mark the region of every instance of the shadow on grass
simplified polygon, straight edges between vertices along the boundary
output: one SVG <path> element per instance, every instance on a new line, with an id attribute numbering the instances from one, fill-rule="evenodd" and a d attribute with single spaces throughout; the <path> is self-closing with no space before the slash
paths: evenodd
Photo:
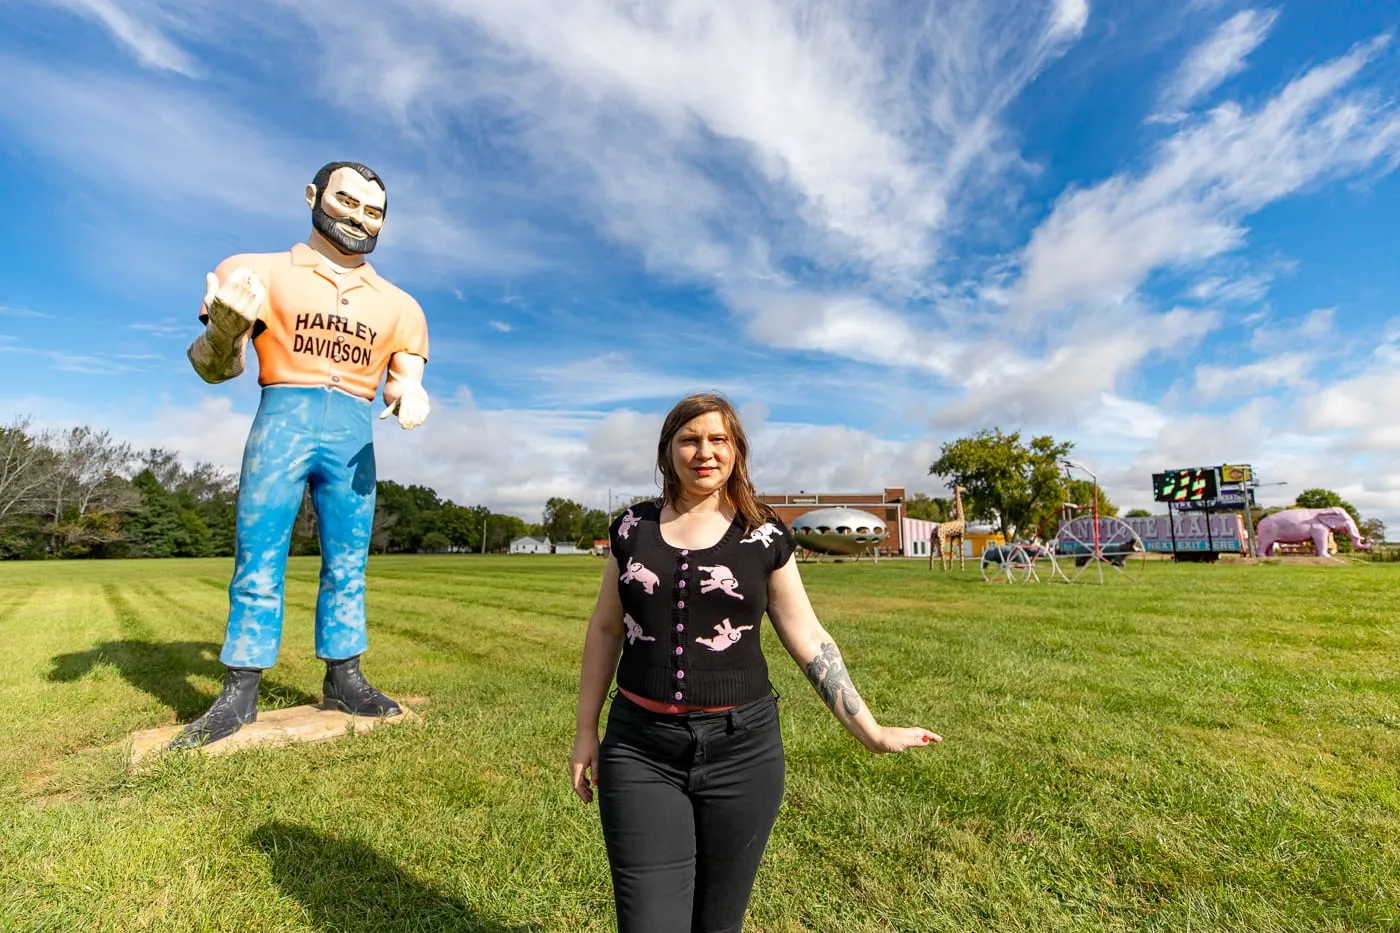
<path id="1" fill-rule="evenodd" d="M 113 664 L 130 684 L 154 697 L 173 710 L 180 721 L 192 719 L 206 711 L 217 695 L 199 689 L 189 681 L 194 674 L 209 677 L 222 684 L 227 669 L 218 659 L 221 646 L 217 643 L 198 641 L 174 642 L 157 642 L 139 639 L 102 642 L 89 650 L 53 657 L 47 679 L 52 682 L 71 683 L 84 677 L 101 664 Z M 297 689 L 270 682 L 265 672 L 260 689 L 260 708 L 318 703 L 321 698 Z"/>
<path id="2" fill-rule="evenodd" d="M 465 933 L 542 933 L 542 926 L 507 926 L 481 918 L 466 902 L 443 894 L 404 871 L 361 841 L 336 839 L 298 824 L 274 821 L 257 828 L 249 837 L 251 845 L 269 855 L 273 880 L 285 894 L 301 902 L 318 928 L 337 933 L 408 933 L 412 931 L 461 931 Z"/>

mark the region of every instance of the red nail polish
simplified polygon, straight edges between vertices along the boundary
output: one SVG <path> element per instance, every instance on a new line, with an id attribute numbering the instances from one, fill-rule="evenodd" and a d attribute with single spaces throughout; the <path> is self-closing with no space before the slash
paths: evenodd
<path id="1" fill-rule="evenodd" d="M 927 744 L 929 740 L 930 739 L 926 736 L 922 737 L 921 736 L 921 741 L 925 744 Z"/>

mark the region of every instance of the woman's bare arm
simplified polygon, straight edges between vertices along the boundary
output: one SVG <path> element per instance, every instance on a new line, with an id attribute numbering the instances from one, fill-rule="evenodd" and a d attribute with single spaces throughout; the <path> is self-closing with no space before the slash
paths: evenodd
<path id="1" fill-rule="evenodd" d="M 588 623 L 583 652 L 576 718 L 576 734 L 571 760 L 574 791 L 586 804 L 593 798 L 589 780 L 596 784 L 596 769 L 599 743 L 598 730 L 602 707 L 616 670 L 624 638 L 623 610 L 618 592 L 619 569 L 614 557 L 609 555 L 596 603 Z"/>
<path id="2" fill-rule="evenodd" d="M 875 752 L 892 752 L 941 740 L 940 736 L 921 728 L 884 727 L 878 723 L 858 693 L 833 638 L 820 623 L 805 591 L 795 559 L 791 559 L 770 577 L 768 597 L 768 614 L 781 641 L 837 719 L 868 749 Z"/>
<path id="3" fill-rule="evenodd" d="M 589 619 L 583 652 L 576 726 L 579 731 L 591 730 L 596 735 L 603 704 L 615 673 L 624 637 L 623 610 L 618 592 L 619 569 L 614 557 L 607 558 L 603 579 L 594 609 Z"/>

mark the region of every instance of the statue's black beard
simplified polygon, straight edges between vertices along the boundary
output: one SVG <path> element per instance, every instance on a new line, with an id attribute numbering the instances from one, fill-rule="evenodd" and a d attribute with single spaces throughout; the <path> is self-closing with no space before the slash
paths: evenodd
<path id="1" fill-rule="evenodd" d="M 358 240 L 346 236 L 337 226 L 343 222 L 354 226 L 354 221 L 334 218 L 322 209 L 318 204 L 312 211 L 313 227 L 338 249 L 347 254 L 367 254 L 373 251 L 377 243 L 377 235 L 367 235 L 364 239 Z"/>

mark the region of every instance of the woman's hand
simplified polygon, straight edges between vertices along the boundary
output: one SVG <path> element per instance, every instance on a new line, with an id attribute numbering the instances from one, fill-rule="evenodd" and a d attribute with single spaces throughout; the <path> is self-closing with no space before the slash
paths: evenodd
<path id="1" fill-rule="evenodd" d="M 941 736 L 919 727 L 895 727 L 879 726 L 867 746 L 870 751 L 878 753 L 894 753 L 901 752 L 911 747 L 923 747 L 932 742 L 942 742 Z"/>
<path id="2" fill-rule="evenodd" d="M 571 758 L 573 790 L 583 803 L 588 804 L 593 800 L 592 786 L 596 786 L 597 782 L 596 774 L 599 751 L 599 740 L 595 732 L 576 732 Z"/>

